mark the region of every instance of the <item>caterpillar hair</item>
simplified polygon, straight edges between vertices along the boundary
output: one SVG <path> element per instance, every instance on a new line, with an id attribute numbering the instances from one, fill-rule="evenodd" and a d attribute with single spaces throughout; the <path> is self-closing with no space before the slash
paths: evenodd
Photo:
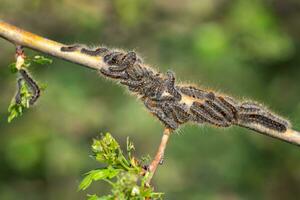
<path id="1" fill-rule="evenodd" d="M 34 105 L 35 103 L 38 99 L 40 95 L 40 89 L 38 85 L 29 74 L 25 69 L 20 69 L 19 72 L 21 76 L 21 77 L 25 82 L 29 88 L 31 92 L 31 97 L 29 101 L 29 103 L 30 105 Z"/>
<path id="2" fill-rule="evenodd" d="M 240 102 L 228 96 L 221 95 L 213 91 L 207 91 L 191 85 L 176 84 L 175 74 L 169 70 L 165 75 L 156 71 L 149 66 L 143 63 L 142 59 L 137 56 L 134 51 L 126 52 L 121 50 L 109 49 L 105 47 L 101 47 L 93 49 L 89 49 L 84 46 L 74 45 L 72 46 L 62 47 L 60 51 L 68 52 L 77 51 L 92 56 L 102 56 L 104 62 L 108 65 L 99 70 L 101 74 L 108 78 L 115 80 L 129 89 L 129 91 L 139 97 L 143 102 L 148 111 L 158 118 L 167 128 L 175 130 L 183 124 L 189 122 L 193 122 L 199 124 L 207 123 L 219 127 L 228 127 L 236 125 L 257 131 L 263 133 L 279 134 L 287 131 L 291 127 L 288 121 L 272 113 L 262 106 L 253 102 Z"/>
<path id="3" fill-rule="evenodd" d="M 241 104 L 239 108 L 239 112 L 238 123 L 241 127 L 242 126 L 255 130 L 261 129 L 259 130 L 264 131 L 266 131 L 266 129 L 272 130 L 276 132 L 280 132 L 282 133 L 286 131 L 290 126 L 289 122 L 276 115 L 272 113 L 262 106 L 255 103 L 247 102 Z"/>

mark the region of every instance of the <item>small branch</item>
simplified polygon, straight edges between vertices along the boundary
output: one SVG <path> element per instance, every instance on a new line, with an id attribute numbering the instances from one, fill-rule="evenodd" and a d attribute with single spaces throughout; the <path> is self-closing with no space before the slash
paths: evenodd
<path id="1" fill-rule="evenodd" d="M 165 151 L 167 144 L 167 143 L 172 132 L 170 129 L 166 128 L 165 127 L 163 134 L 161 141 L 161 142 L 158 149 L 154 159 L 153 160 L 149 166 L 149 171 L 151 174 L 148 180 L 148 182 L 149 184 L 158 166 L 163 160 Z"/>
<path id="2" fill-rule="evenodd" d="M 72 54 L 63 52 L 60 50 L 62 46 L 66 46 L 66 45 L 44 38 L 29 32 L 23 30 L 19 28 L 4 22 L 0 20 L 0 37 L 1 37 L 13 43 L 13 44 L 25 47 L 57 57 L 71 62 L 76 63 L 89 68 L 94 69 L 99 69 L 105 65 L 100 56 L 94 57 L 88 55 L 82 54 L 79 52 L 73 52 Z"/>
<path id="3" fill-rule="evenodd" d="M 91 56 L 77 52 L 67 53 L 60 50 L 62 46 L 66 46 L 66 45 L 44 38 L 11 25 L 0 20 L 0 37 L 1 37 L 15 44 L 15 45 L 19 45 L 25 47 L 57 57 L 71 62 L 76 63 L 89 68 L 97 70 L 105 66 L 105 64 L 102 57 L 98 56 L 97 57 Z M 289 128 L 286 132 L 282 133 L 261 133 L 268 136 L 269 136 L 300 146 L 300 132 Z M 151 162 L 151 171 L 155 171 L 157 166 L 156 161 L 152 164 Z M 168 139 L 168 134 L 164 134 L 163 138 L 162 143 L 166 142 Z"/>

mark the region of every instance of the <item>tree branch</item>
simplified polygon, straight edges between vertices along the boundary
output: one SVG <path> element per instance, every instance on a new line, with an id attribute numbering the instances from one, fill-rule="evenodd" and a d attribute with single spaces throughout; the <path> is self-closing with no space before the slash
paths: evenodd
<path id="1" fill-rule="evenodd" d="M 14 26 L 4 22 L 4 21 L 0 20 L 0 37 L 1 37 L 13 43 L 13 44 L 22 46 L 57 57 L 92 69 L 99 69 L 105 65 L 100 56 L 95 57 L 83 54 L 79 52 L 73 52 L 72 54 L 63 52 L 60 50 L 62 46 L 68 46 L 63 44 L 47 39 L 26 31 Z"/>
<path id="2" fill-rule="evenodd" d="M 66 46 L 66 45 L 44 38 L 11 25 L 0 20 L 0 37 L 1 37 L 15 44 L 48 54 L 68 61 L 82 65 L 82 66 L 97 70 L 105 66 L 105 64 L 102 57 L 98 56 L 96 57 L 83 54 L 79 52 L 67 53 L 60 50 L 62 46 Z M 289 128 L 286 132 L 282 133 L 261 133 L 268 136 L 269 136 L 300 146 L 300 132 Z M 160 148 L 156 157 L 161 157 L 158 155 L 163 155 L 160 152 L 164 150 L 164 146 L 168 140 L 169 134 L 164 134 Z M 157 166 L 157 161 L 155 157 L 154 163 L 153 161 L 150 166 L 154 172 Z"/>

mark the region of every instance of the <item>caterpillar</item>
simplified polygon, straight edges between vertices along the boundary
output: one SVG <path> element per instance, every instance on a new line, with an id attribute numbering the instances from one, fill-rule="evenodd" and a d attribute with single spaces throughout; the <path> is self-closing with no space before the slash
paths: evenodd
<path id="1" fill-rule="evenodd" d="M 19 69 L 20 77 L 18 80 L 18 88 L 16 98 L 16 103 L 19 104 L 21 103 L 20 91 L 21 89 L 21 81 L 24 80 L 25 84 L 29 87 L 31 94 L 31 98 L 29 99 L 29 103 L 30 105 L 34 105 L 36 101 L 37 101 L 40 96 L 40 89 L 38 85 L 30 75 L 25 69 Z"/>
<path id="2" fill-rule="evenodd" d="M 164 125 L 167 128 L 175 130 L 185 123 L 190 122 L 200 124 L 207 123 L 219 127 L 228 127 L 235 125 L 247 128 L 262 133 L 284 133 L 291 127 L 288 121 L 273 113 L 263 106 L 253 102 L 240 102 L 226 95 L 222 95 L 212 91 L 208 91 L 191 85 L 177 84 L 174 72 L 169 71 L 165 74 L 156 71 L 142 61 L 135 52 L 131 51 L 130 52 L 102 47 L 91 49 L 81 45 L 73 45 L 60 48 L 62 52 L 71 52 L 78 51 L 84 54 L 92 56 L 101 56 L 107 65 L 98 71 L 106 77 L 114 80 L 128 88 L 130 92 L 136 95 L 144 104 L 148 111 L 158 118 Z"/>

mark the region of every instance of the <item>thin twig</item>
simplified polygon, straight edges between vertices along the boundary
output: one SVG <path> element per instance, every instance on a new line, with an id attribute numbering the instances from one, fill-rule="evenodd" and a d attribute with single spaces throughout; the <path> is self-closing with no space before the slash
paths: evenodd
<path id="1" fill-rule="evenodd" d="M 79 52 L 67 53 L 60 50 L 62 46 L 66 46 L 66 45 L 47 39 L 26 31 L 4 22 L 0 20 L 0 37 L 1 37 L 17 45 L 30 48 L 34 50 L 42 52 L 65 60 L 82 65 L 83 66 L 93 69 L 99 69 L 105 66 L 102 56 L 90 56 Z M 289 129 L 283 133 L 278 134 L 268 133 L 261 133 L 268 136 L 269 136 L 300 146 L 300 132 L 292 129 Z"/>
<path id="2" fill-rule="evenodd" d="M 163 136 L 162 136 L 160 144 L 154 159 L 153 160 L 149 166 L 149 172 L 151 173 L 149 179 L 148 178 L 148 182 L 149 184 L 158 166 L 162 161 L 164 159 L 164 155 L 167 144 L 167 143 L 172 132 L 170 129 L 166 128 L 165 128 L 163 132 Z"/>

